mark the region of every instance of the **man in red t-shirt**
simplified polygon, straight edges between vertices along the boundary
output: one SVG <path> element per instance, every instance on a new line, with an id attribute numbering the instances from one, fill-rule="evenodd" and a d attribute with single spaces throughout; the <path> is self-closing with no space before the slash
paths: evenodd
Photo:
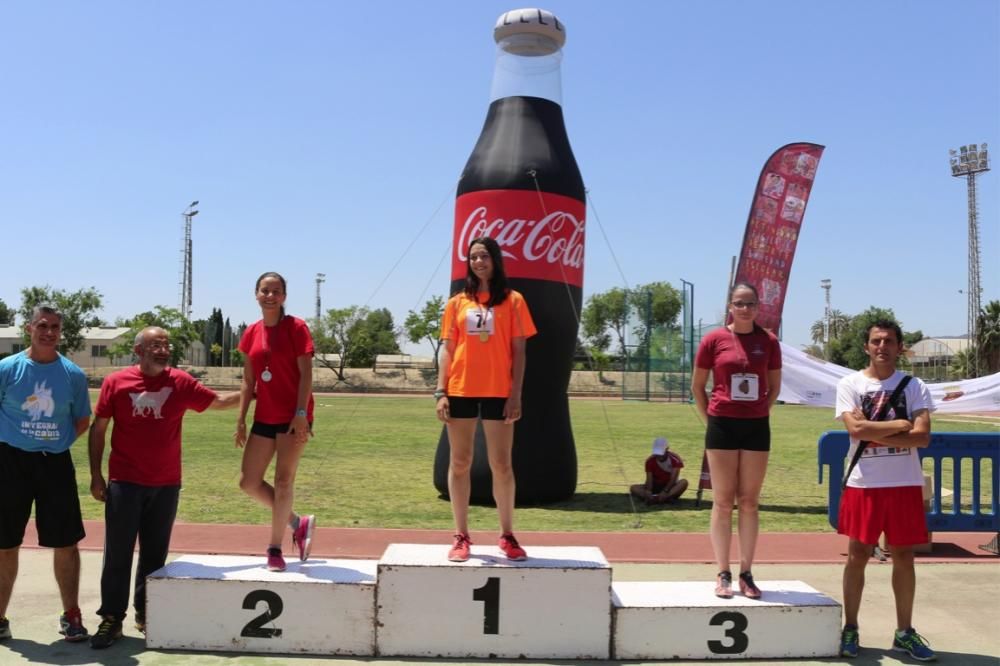
<path id="1" fill-rule="evenodd" d="M 127 610 L 133 554 L 137 537 L 139 541 L 139 557 L 133 602 L 136 610 L 136 627 L 143 632 L 145 623 L 145 578 L 164 565 L 176 512 L 181 481 L 181 427 L 184 414 L 189 408 L 201 412 L 208 408 L 229 408 L 238 405 L 239 391 L 217 394 L 186 373 L 169 367 L 170 345 L 168 333 L 159 327 L 147 327 L 137 335 L 134 348 L 139 364 L 110 374 L 103 382 L 89 437 L 89 456 L 91 472 L 91 492 L 94 498 L 105 503 L 106 534 L 101 587 L 100 628 L 91 638 L 91 648 L 106 648 L 122 636 L 122 624 Z M 108 483 L 102 473 L 106 431 L 112 418 L 115 423 L 112 431 Z"/>

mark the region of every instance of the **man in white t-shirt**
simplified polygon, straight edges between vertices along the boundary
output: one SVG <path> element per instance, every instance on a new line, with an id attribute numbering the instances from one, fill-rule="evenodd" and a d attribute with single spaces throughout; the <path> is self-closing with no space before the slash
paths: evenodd
<path id="1" fill-rule="evenodd" d="M 881 534 L 885 533 L 892 560 L 892 579 L 898 625 L 891 648 L 923 661 L 935 660 L 935 654 L 912 626 L 915 580 L 913 546 L 928 541 L 922 493 L 923 477 L 918 450 L 930 444 L 930 413 L 934 408 L 928 389 L 920 379 L 912 378 L 893 402 L 887 405 L 905 375 L 896 369 L 896 361 L 902 350 L 902 333 L 898 324 L 890 320 L 880 320 L 870 325 L 865 334 L 864 350 L 869 357 L 869 367 L 841 379 L 837 388 L 836 416 L 844 422 L 850 436 L 849 460 L 853 460 L 858 447 L 863 446 L 863 453 L 849 475 L 839 509 L 838 532 L 849 537 L 849 550 L 843 578 L 845 624 L 841 639 L 841 656 L 856 657 L 859 649 L 858 616 L 865 580 L 865 567 Z"/>

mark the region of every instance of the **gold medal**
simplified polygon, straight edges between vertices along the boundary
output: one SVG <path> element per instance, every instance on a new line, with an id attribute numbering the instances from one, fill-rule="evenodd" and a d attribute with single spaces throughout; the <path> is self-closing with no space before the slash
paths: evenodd
<path id="1" fill-rule="evenodd" d="M 484 343 L 488 342 L 489 338 L 489 333 L 486 331 L 481 331 L 479 334 L 479 338 L 480 342 Z"/>

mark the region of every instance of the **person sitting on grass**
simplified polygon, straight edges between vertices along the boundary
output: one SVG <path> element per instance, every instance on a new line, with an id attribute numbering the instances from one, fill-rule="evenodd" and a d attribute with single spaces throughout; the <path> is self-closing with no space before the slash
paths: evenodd
<path id="1" fill-rule="evenodd" d="M 688 481 L 679 478 L 680 470 L 684 465 L 680 456 L 669 450 L 669 442 L 664 438 L 658 438 L 654 441 L 651 455 L 645 461 L 646 480 L 644 484 L 637 484 L 630 487 L 631 494 L 643 500 L 649 505 L 670 502 L 681 496 L 688 487 Z"/>

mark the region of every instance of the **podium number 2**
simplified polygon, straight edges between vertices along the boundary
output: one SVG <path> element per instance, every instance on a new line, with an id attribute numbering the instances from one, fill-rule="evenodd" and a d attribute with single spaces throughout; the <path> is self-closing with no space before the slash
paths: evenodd
<path id="1" fill-rule="evenodd" d="M 717 626 L 731 623 L 730 627 L 725 630 L 725 636 L 732 641 L 727 645 L 722 641 L 708 640 L 708 649 L 715 654 L 738 654 L 744 652 L 749 644 L 749 638 L 744 632 L 748 625 L 748 621 L 745 615 L 737 612 L 720 612 L 711 618 L 710 625 Z"/>
<path id="2" fill-rule="evenodd" d="M 484 609 L 483 634 L 499 634 L 499 613 L 500 581 L 499 577 L 489 577 L 483 586 L 473 591 L 473 601 L 484 601 Z"/>
<path id="3" fill-rule="evenodd" d="M 241 637 L 274 638 L 282 636 L 282 628 L 266 628 L 262 625 L 272 622 L 281 615 L 283 608 L 283 602 L 277 594 L 268 590 L 254 590 L 247 595 L 243 601 L 242 608 L 248 610 L 254 610 L 262 600 L 268 607 L 264 612 L 254 618 L 244 626 L 241 632 Z"/>

